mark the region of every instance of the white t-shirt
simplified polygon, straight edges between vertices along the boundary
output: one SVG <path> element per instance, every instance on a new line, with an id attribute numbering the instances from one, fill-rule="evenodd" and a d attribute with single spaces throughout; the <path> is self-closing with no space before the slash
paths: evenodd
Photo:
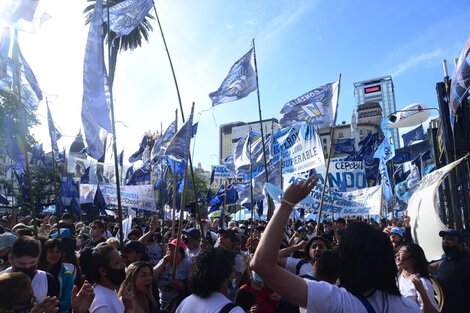
<path id="1" fill-rule="evenodd" d="M 210 296 L 206 298 L 202 298 L 193 294 L 184 299 L 176 309 L 176 313 L 217 313 L 227 304 L 231 302 L 229 299 L 222 294 L 218 292 L 213 292 Z M 229 311 L 231 313 L 245 313 L 241 307 L 238 306 Z"/>
<path id="2" fill-rule="evenodd" d="M 302 261 L 302 259 L 295 258 L 291 257 L 287 257 L 285 268 L 287 270 L 292 273 L 297 275 L 296 271 L 297 265 L 298 263 Z M 309 262 L 307 262 L 301 266 L 299 271 L 298 276 L 304 275 L 312 272 L 312 264 Z"/>
<path id="3" fill-rule="evenodd" d="M 118 297 L 117 293 L 115 291 L 97 284 L 96 283 L 93 287 L 95 295 L 94 299 L 89 309 L 89 313 L 124 313 L 125 308 L 122 302 Z"/>
<path id="4" fill-rule="evenodd" d="M 421 310 L 423 311 L 423 304 L 422 299 L 419 293 L 410 279 L 403 276 L 404 275 L 399 275 L 398 282 L 399 289 L 401 294 L 405 297 L 415 302 L 419 305 Z M 431 303 L 435 309 L 438 309 L 438 305 L 434 297 L 434 290 L 431 282 L 429 279 L 421 277 L 420 279 L 426 291 L 428 297 Z"/>
<path id="5" fill-rule="evenodd" d="M 367 309 L 361 301 L 347 290 L 325 282 L 320 282 L 309 280 L 305 280 L 308 287 L 308 293 L 307 312 L 312 313 L 362 313 L 367 313 Z M 373 295 L 367 298 L 368 301 L 376 312 L 382 312 L 384 308 L 387 308 L 386 312 L 413 313 L 420 313 L 418 305 L 412 301 L 404 297 L 389 295 L 377 290 Z"/>

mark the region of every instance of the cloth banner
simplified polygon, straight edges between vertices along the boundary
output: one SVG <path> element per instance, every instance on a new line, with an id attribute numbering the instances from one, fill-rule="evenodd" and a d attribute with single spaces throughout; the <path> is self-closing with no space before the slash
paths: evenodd
<path id="1" fill-rule="evenodd" d="M 303 124 L 301 125 L 296 125 L 282 129 L 280 131 L 273 135 L 273 157 L 272 162 L 277 163 L 282 156 L 282 174 L 293 173 L 303 171 L 319 166 L 325 163 L 320 137 L 314 129 L 314 125 Z"/>
<path id="2" fill-rule="evenodd" d="M 212 165 L 212 172 L 214 172 L 214 180 L 219 180 L 219 179 L 223 180 L 228 179 L 240 178 L 242 176 L 238 176 L 236 173 L 236 172 L 229 171 L 224 165 Z"/>
<path id="3" fill-rule="evenodd" d="M 377 186 L 360 189 L 348 192 L 338 192 L 334 191 L 330 188 L 327 188 L 325 194 L 322 211 L 327 214 L 344 215 L 380 215 L 381 185 Z M 319 182 L 311 191 L 310 196 L 314 199 L 311 207 L 308 211 L 316 213 L 318 212 L 320 205 L 323 184 Z M 294 179 L 289 182 L 284 184 L 285 188 L 296 180 Z"/>
<path id="4" fill-rule="evenodd" d="M 328 177 L 328 187 L 335 191 L 347 192 L 368 187 L 365 170 L 365 166 L 363 161 L 348 161 L 338 158 L 331 159 Z M 299 173 L 290 175 L 288 174 L 283 177 L 284 181 L 284 185 L 289 184 L 299 178 L 307 179 L 310 171 L 304 171 Z M 323 184 L 325 180 L 326 167 L 325 165 L 321 165 L 315 168 L 316 174 L 319 178 L 321 183 Z"/>
<path id="5" fill-rule="evenodd" d="M 408 214 L 414 242 L 422 247 L 428 260 L 440 259 L 443 253 L 441 245 L 441 239 L 439 236 L 439 231 L 448 229 L 440 219 L 438 213 L 438 190 L 439 186 L 449 172 L 466 158 L 462 158 L 454 162 L 432 172 L 423 177 L 420 184 L 409 200 L 408 205 Z"/>
<path id="6" fill-rule="evenodd" d="M 156 207 L 153 189 L 153 185 L 139 185 L 135 186 L 121 186 L 121 202 L 122 206 L 136 208 L 151 211 L 156 211 Z M 89 203 L 93 201 L 98 185 L 92 184 L 80 184 L 80 203 Z M 111 184 L 108 184 L 99 186 L 107 205 L 113 205 L 117 206 L 116 186 Z"/>

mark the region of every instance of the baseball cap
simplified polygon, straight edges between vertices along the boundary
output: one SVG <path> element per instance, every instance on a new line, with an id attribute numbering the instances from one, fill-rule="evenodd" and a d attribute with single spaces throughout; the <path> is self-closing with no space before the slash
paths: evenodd
<path id="1" fill-rule="evenodd" d="M 201 237 L 200 231 L 198 229 L 194 228 L 190 228 L 182 231 L 182 232 L 193 239 L 197 241 L 199 241 Z"/>
<path id="2" fill-rule="evenodd" d="M 219 229 L 218 234 L 221 235 L 227 235 L 234 244 L 236 242 L 239 241 L 239 240 L 236 234 L 232 230 L 228 229 Z"/>
<path id="3" fill-rule="evenodd" d="M 450 229 L 448 230 L 444 230 L 439 232 L 439 236 L 442 237 L 446 236 L 451 237 L 456 237 L 461 238 L 463 237 L 461 232 L 460 232 L 456 230 Z"/>
<path id="4" fill-rule="evenodd" d="M 8 232 L 4 232 L 6 233 L 0 234 L 0 250 L 1 250 L 12 247 L 14 242 L 18 239 L 16 235 L 12 233 Z"/>
<path id="5" fill-rule="evenodd" d="M 180 239 L 179 246 L 179 247 L 183 249 L 184 250 L 188 249 L 187 248 L 186 244 L 182 241 Z M 176 247 L 178 239 L 177 241 L 177 239 L 173 239 L 169 244 L 170 245 L 172 245 Z"/>
<path id="6" fill-rule="evenodd" d="M 401 228 L 397 227 L 392 227 L 390 231 L 390 235 L 394 234 L 399 236 L 403 238 L 403 230 Z"/>

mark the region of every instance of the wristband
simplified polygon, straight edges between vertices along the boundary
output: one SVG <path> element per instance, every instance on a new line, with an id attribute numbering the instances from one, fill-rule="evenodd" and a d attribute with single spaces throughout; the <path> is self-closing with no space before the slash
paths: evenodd
<path id="1" fill-rule="evenodd" d="M 292 211 L 294 209 L 295 205 L 295 204 L 288 201 L 284 198 L 281 198 L 281 203 L 283 203 L 290 207 Z"/>

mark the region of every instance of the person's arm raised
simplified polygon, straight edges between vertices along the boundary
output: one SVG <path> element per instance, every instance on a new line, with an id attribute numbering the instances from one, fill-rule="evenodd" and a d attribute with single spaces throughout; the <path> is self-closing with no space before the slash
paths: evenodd
<path id="1" fill-rule="evenodd" d="M 301 307 L 306 307 L 307 303 L 307 284 L 303 279 L 289 272 L 278 265 L 277 260 L 279 249 L 283 234 L 283 230 L 292 210 L 294 209 L 294 205 L 307 196 L 318 180 L 317 176 L 311 176 L 305 181 L 291 184 L 284 193 L 280 207 L 275 212 L 262 236 L 251 263 L 251 268 L 262 277 L 266 284 L 271 288 L 289 301 Z"/>

